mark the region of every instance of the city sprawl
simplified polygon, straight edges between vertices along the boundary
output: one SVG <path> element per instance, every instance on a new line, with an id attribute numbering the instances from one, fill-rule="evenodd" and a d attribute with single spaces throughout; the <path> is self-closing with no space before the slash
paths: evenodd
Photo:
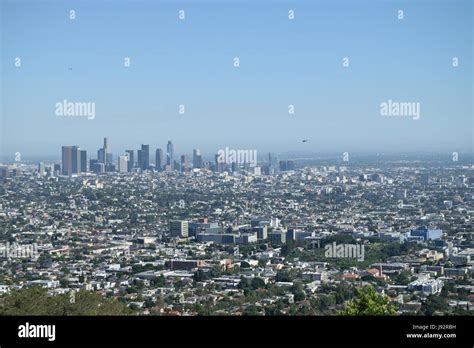
<path id="1" fill-rule="evenodd" d="M 1 267 L 0 274 L 0 291 L 6 296 L 17 291 L 42 288 L 52 298 L 66 298 L 72 308 L 84 293 L 93 293 L 121 307 L 107 314 L 178 315 L 323 315 L 352 314 L 356 298 L 373 293 L 381 302 L 381 311 L 372 314 L 395 315 L 472 314 L 474 309 L 473 258 L 474 165 L 450 155 L 442 159 L 400 160 L 374 157 L 366 161 L 349 158 L 347 152 L 339 159 L 323 160 L 282 159 L 272 153 L 247 161 L 229 160 L 229 149 L 206 160 L 196 148 L 190 162 L 185 154 L 175 161 L 172 141 L 168 142 L 166 152 L 156 149 L 155 164 L 150 164 L 149 145 L 142 145 L 135 162 L 133 149 L 113 160 L 107 138 L 96 159 L 87 159 L 78 146 L 63 146 L 61 163 L 15 163 L 1 167 L 0 208 Z M 18 314 L 14 307 L 2 307 L 3 314 Z M 67 309 L 76 314 L 102 313 Z"/>

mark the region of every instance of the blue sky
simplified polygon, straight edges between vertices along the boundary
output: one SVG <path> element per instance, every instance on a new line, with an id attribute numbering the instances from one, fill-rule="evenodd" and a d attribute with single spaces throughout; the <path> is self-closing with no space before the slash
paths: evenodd
<path id="1" fill-rule="evenodd" d="M 142 142 L 163 149 L 170 138 L 174 142 L 176 154 L 189 153 L 196 147 L 209 154 L 225 147 L 279 152 L 305 150 L 319 152 L 472 151 L 473 81 L 473 6 L 470 0 L 390 1 L 262 1 L 62 1 L 0 0 L 2 21 L 2 86 L 1 131 L 3 157 L 20 151 L 23 156 L 60 155 L 60 145 L 79 145 L 95 154 L 104 136 L 109 137 L 114 154 L 119 154 L 129 148 L 137 149 Z M 421 118 L 415 121 L 409 117 L 388 118 L 380 115 L 380 103 L 389 100 L 421 103 Z M 96 103 L 95 120 L 78 117 L 61 118 L 55 115 L 55 104 L 64 100 Z M 187 12 L 184 22 L 177 19 L 180 8 Z M 130 69 L 123 66 L 123 57 L 131 57 Z M 233 57 L 240 57 L 240 68 L 233 68 Z M 295 104 L 295 115 L 288 115 L 288 104 Z M 22 57 L 22 67 L 14 67 L 15 57 Z M 178 114 L 178 104 L 185 104 L 185 115 Z M 342 67 L 342 57 L 349 57 L 349 67 Z M 452 67 L 452 57 L 459 57 L 459 67 Z M 289 9 L 295 10 L 295 20 L 288 20 Z M 76 19 L 71 21 L 68 14 L 71 9 L 76 11 Z M 404 20 L 397 19 L 399 8 L 404 11 Z"/>

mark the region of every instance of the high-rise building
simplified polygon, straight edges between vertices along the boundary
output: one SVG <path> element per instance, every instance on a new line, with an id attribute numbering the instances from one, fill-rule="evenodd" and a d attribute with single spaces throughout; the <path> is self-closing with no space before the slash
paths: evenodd
<path id="1" fill-rule="evenodd" d="M 90 171 L 94 172 L 95 173 L 99 173 L 100 171 L 99 167 L 99 163 L 97 159 L 90 159 L 89 163 L 89 167 Z"/>
<path id="2" fill-rule="evenodd" d="M 194 149 L 193 152 L 193 168 L 202 168 L 202 157 L 199 149 Z"/>
<path id="3" fill-rule="evenodd" d="M 163 150 L 159 148 L 156 149 L 155 158 L 155 169 L 158 171 L 162 171 L 163 169 Z"/>
<path id="4" fill-rule="evenodd" d="M 143 151 L 139 149 L 138 151 L 137 149 L 137 166 L 138 168 L 142 168 L 143 156 Z"/>
<path id="5" fill-rule="evenodd" d="M 141 147 L 141 153 L 139 153 L 138 157 L 139 163 L 139 167 L 143 170 L 148 170 L 149 168 L 149 145 L 146 145 L 142 144 Z"/>
<path id="6" fill-rule="evenodd" d="M 119 156 L 118 163 L 118 170 L 121 174 L 122 173 L 128 172 L 128 165 L 129 157 L 126 155 L 121 155 L 123 156 Z"/>
<path id="7" fill-rule="evenodd" d="M 287 162 L 287 170 L 293 170 L 295 169 L 294 162 L 295 161 L 289 160 Z"/>
<path id="8" fill-rule="evenodd" d="M 176 237 L 188 237 L 188 221 L 180 220 L 174 220 L 170 221 L 169 226 L 171 236 Z"/>
<path id="9" fill-rule="evenodd" d="M 278 159 L 277 155 L 273 153 L 269 153 L 268 156 L 269 163 L 268 166 L 268 174 L 275 174 L 278 170 L 279 168 L 278 163 Z"/>
<path id="10" fill-rule="evenodd" d="M 87 172 L 87 151 L 85 150 L 80 150 L 80 172 Z"/>
<path id="11" fill-rule="evenodd" d="M 105 159 L 104 163 L 107 164 L 112 162 L 112 155 L 111 148 L 109 143 L 108 138 L 104 138 L 104 143 L 103 150 L 104 148 Z"/>
<path id="12" fill-rule="evenodd" d="M 105 166 L 105 172 L 115 172 L 116 170 L 116 165 L 112 163 L 107 163 Z"/>
<path id="13" fill-rule="evenodd" d="M 104 163 L 105 165 L 106 159 L 105 153 L 103 148 L 100 148 L 98 151 L 97 157 L 98 159 L 98 163 Z"/>
<path id="14" fill-rule="evenodd" d="M 127 171 L 130 172 L 131 172 L 134 167 L 134 150 L 125 150 L 126 154 L 128 154 L 128 161 L 127 165 L 128 165 Z"/>
<path id="15" fill-rule="evenodd" d="M 39 175 L 43 176 L 45 173 L 45 166 L 43 162 L 40 162 L 38 165 L 38 171 Z"/>
<path id="16" fill-rule="evenodd" d="M 180 168 L 181 172 L 183 172 L 187 171 L 188 166 L 187 159 L 185 155 L 181 155 Z"/>
<path id="17" fill-rule="evenodd" d="M 71 172 L 74 173 L 79 173 L 80 171 L 80 150 L 78 146 L 72 146 L 71 149 Z"/>
<path id="18" fill-rule="evenodd" d="M 221 156 L 218 154 L 216 154 L 215 157 L 215 171 L 218 172 L 224 172 L 226 169 L 227 163 L 226 165 L 225 159 L 221 159 Z"/>
<path id="19" fill-rule="evenodd" d="M 54 173 L 55 175 L 59 175 L 61 171 L 61 165 L 59 164 L 54 164 Z"/>
<path id="20" fill-rule="evenodd" d="M 174 147 L 171 141 L 169 140 L 167 144 L 167 160 L 166 164 L 172 166 L 173 168 L 174 162 Z"/>
<path id="21" fill-rule="evenodd" d="M 105 165 L 109 164 L 113 162 L 113 157 L 111 152 L 111 148 L 109 143 L 108 138 L 104 138 L 104 143 L 103 147 L 98 150 L 98 154 L 97 155 L 98 159 L 98 163 L 104 163 Z"/>
<path id="22" fill-rule="evenodd" d="M 280 161 L 280 171 L 287 171 L 294 170 L 294 161 L 290 160 L 286 160 L 288 161 Z"/>
<path id="23" fill-rule="evenodd" d="M 70 146 L 62 146 L 62 174 L 65 175 L 70 175 L 72 172 L 72 147 Z"/>
<path id="24" fill-rule="evenodd" d="M 104 143 L 103 147 L 105 151 L 105 153 L 110 153 L 109 149 L 109 145 L 108 138 L 105 137 L 104 139 Z"/>

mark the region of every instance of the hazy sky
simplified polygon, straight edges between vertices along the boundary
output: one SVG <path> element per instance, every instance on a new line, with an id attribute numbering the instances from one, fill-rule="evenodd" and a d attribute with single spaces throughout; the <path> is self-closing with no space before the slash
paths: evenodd
<path id="1" fill-rule="evenodd" d="M 42 155 L 60 155 L 60 145 L 77 145 L 95 154 L 106 135 L 109 139 L 114 153 L 119 154 L 129 148 L 138 149 L 141 143 L 150 144 L 152 154 L 157 146 L 166 149 L 166 141 L 173 140 L 176 154 L 189 153 L 196 147 L 209 154 L 225 147 L 279 152 L 299 150 L 323 151 L 472 151 L 473 81 L 473 6 L 471 0 L 363 1 L 221 1 L 82 1 L 0 0 L 2 15 L 2 79 L 1 134 L 4 157 L 21 151 L 23 157 Z M 72 102 L 95 102 L 94 120 L 83 117 L 60 117 L 55 114 L 55 104 L 65 99 Z M 380 103 L 389 101 L 420 103 L 420 118 L 381 116 Z M 288 10 L 295 10 L 295 20 L 288 20 Z M 295 105 L 295 114 L 288 114 L 288 104 Z M 124 67 L 124 57 L 130 57 L 131 67 Z M 177 108 L 181 104 L 185 104 L 185 113 L 180 115 Z M 185 20 L 179 20 L 177 12 L 185 10 Z M 234 57 L 240 57 L 240 67 L 234 68 Z M 15 67 L 15 57 L 21 57 L 21 67 Z M 349 57 L 349 67 L 343 67 L 343 57 Z M 452 67 L 453 57 L 458 57 L 459 67 Z M 69 19 L 70 9 L 75 11 L 76 20 Z M 404 20 L 398 19 L 398 10 L 403 10 Z"/>

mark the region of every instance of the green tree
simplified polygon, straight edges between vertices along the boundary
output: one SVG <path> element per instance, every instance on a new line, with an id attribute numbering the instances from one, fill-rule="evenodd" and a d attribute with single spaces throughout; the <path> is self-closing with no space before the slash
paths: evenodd
<path id="1" fill-rule="evenodd" d="M 253 277 L 251 281 L 251 286 L 253 289 L 264 288 L 265 288 L 265 284 L 264 280 L 258 277 Z"/>
<path id="2" fill-rule="evenodd" d="M 243 315 L 246 316 L 256 316 L 261 315 L 260 310 L 259 312 L 259 307 L 258 307 L 255 305 L 250 305 L 243 311 Z"/>
<path id="3" fill-rule="evenodd" d="M 48 295 L 47 290 L 40 287 L 32 287 L 17 290 L 13 290 L 9 293 L 0 296 L 0 315 L 57 315 L 61 316 L 72 315 L 127 315 L 135 313 L 123 303 L 114 299 L 105 298 L 98 294 L 83 290 L 77 292 L 58 295 Z"/>
<path id="4" fill-rule="evenodd" d="M 424 313 L 426 315 L 430 316 L 434 314 L 434 312 L 439 311 L 443 311 L 441 312 L 447 311 L 448 307 L 445 300 L 441 297 L 436 295 L 429 295 L 427 298 L 426 302 L 423 304 L 421 309 Z"/>
<path id="5" fill-rule="evenodd" d="M 351 300 L 347 302 L 345 308 L 339 313 L 342 315 L 352 315 L 350 316 L 359 315 L 373 316 L 380 315 L 394 315 L 396 311 L 395 312 L 395 307 L 389 304 L 388 296 L 384 295 L 379 295 L 372 286 L 368 285 L 358 289 L 358 294 L 356 299 Z"/>
<path id="6" fill-rule="evenodd" d="M 208 278 L 207 274 L 201 269 L 198 269 L 193 276 L 193 280 L 196 282 L 201 282 L 207 280 Z"/>

